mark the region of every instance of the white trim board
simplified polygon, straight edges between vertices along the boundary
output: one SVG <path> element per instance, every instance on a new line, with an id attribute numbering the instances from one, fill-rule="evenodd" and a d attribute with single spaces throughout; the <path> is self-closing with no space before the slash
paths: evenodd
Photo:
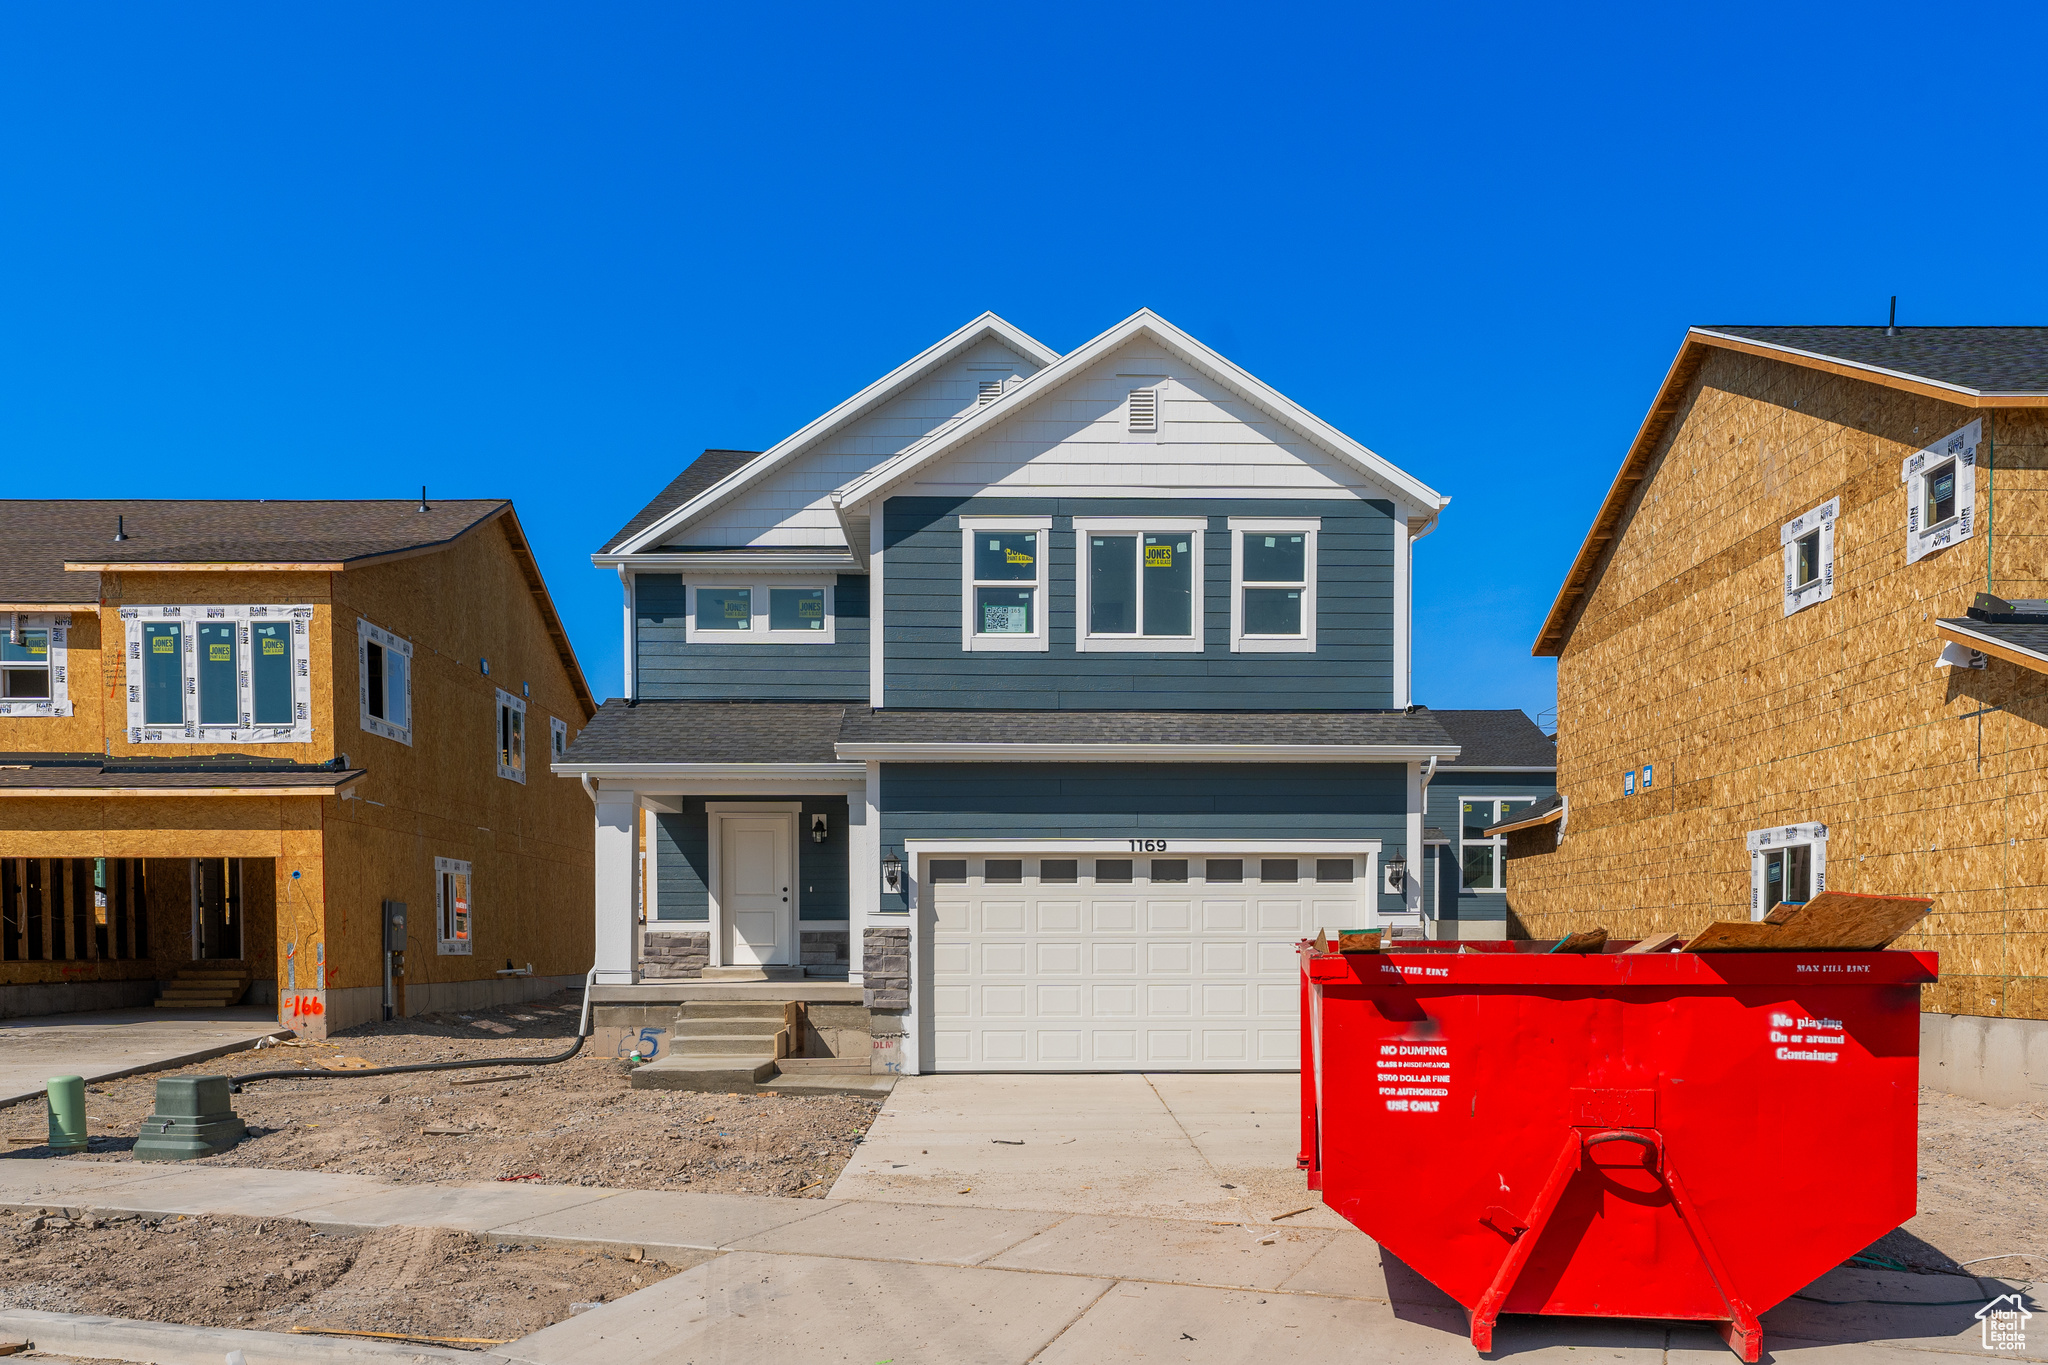
<path id="1" fill-rule="evenodd" d="M 1236 854 L 1265 857 L 1353 857 L 1365 859 L 1360 893 L 1368 913 L 1377 917 L 1378 862 L 1384 841 L 1377 839 L 1179 839 L 1169 836 L 1164 838 L 1074 839 L 910 839 L 904 840 L 906 908 L 886 914 L 915 915 L 921 907 L 922 858 L 1014 854 L 1033 856 L 1074 854 L 1095 857 L 1147 858 L 1160 856 Z M 1132 848 L 1133 844 L 1159 844 L 1159 848 Z M 1311 880 L 1299 885 L 1318 885 Z"/>
<path id="2" fill-rule="evenodd" d="M 985 312 L 737 469 L 689 501 L 660 518 L 611 552 L 613 556 L 634 555 L 660 544 L 684 526 L 711 511 L 768 474 L 784 466 L 819 441 L 905 389 L 930 371 L 990 335 L 1042 366 L 1056 362 L 1059 354 L 991 312 Z"/>
<path id="3" fill-rule="evenodd" d="M 839 743 L 834 748 L 841 758 L 903 762 L 973 760 L 988 762 L 1038 762 L 1060 760 L 1115 760 L 1144 759 L 1159 762 L 1403 762 L 1428 758 L 1456 756 L 1458 746 L 1400 745 L 1360 746 L 1339 745 L 1114 743 L 905 743 Z"/>

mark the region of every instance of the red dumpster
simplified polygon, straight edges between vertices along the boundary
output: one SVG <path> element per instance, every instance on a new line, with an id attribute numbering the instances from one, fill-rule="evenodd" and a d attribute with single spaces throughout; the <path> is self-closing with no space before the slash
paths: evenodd
<path id="1" fill-rule="evenodd" d="M 1302 944 L 1302 1167 L 1326 1203 L 1468 1309 L 1474 1347 L 1487 1351 L 1500 1312 L 1714 1321 L 1745 1362 L 1759 1358 L 1758 1316 L 1915 1213 L 1920 984 L 1937 977 L 1933 952 L 1621 953 L 1550 953 L 1548 943 L 1404 943 L 1395 952 L 1341 954 Z"/>

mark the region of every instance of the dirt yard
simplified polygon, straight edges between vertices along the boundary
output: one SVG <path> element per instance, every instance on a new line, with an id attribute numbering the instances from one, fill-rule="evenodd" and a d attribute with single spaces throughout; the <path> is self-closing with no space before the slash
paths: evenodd
<path id="1" fill-rule="evenodd" d="M 191 1325 L 285 1332 L 297 1328 L 386 1333 L 421 1339 L 468 1338 L 470 1344 L 508 1341 L 675 1274 L 676 1266 L 573 1251 L 481 1242 L 461 1232 L 393 1227 L 363 1236 L 324 1236 L 302 1222 L 221 1216 L 103 1222 L 0 1215 L 0 1308 L 109 1315 Z"/>
<path id="2" fill-rule="evenodd" d="M 250 1083 L 235 1101 L 251 1138 L 205 1164 L 345 1172 L 407 1182 L 503 1179 L 655 1190 L 690 1190 L 822 1198 L 880 1108 L 878 1101 L 848 1097 L 708 1094 L 630 1089 L 623 1062 L 586 1054 L 555 1066 L 502 1068 Z M 545 1001 L 463 1014 L 430 1015 L 359 1027 L 327 1043 L 273 1047 L 89 1087 L 87 1105 L 93 1142 L 85 1160 L 125 1161 L 161 1078 L 178 1075 L 233 1075 L 303 1066 L 382 1065 L 504 1056 L 544 1056 L 565 1050 L 577 1029 L 579 996 L 565 993 Z M 15 1158 L 49 1156 L 43 1106 L 24 1105 L 0 1112 L 0 1131 Z"/>
<path id="3" fill-rule="evenodd" d="M 1880 1241 L 1872 1250 L 1921 1269 L 1953 1270 L 1958 1263 L 2014 1253 L 2032 1253 L 1971 1265 L 1971 1273 L 2022 1282 L 2048 1276 L 2048 1173 L 2048 1106 L 2000 1108 L 1923 1088 L 1920 1106 L 1919 1213 L 1903 1228 Z"/>

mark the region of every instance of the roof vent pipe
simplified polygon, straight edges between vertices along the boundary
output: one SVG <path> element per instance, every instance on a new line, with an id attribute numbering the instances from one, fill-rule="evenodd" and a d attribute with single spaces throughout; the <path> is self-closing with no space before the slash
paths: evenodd
<path id="1" fill-rule="evenodd" d="M 420 503 L 417 510 L 421 513 L 428 513 L 431 509 L 427 501 L 426 490 L 426 486 L 422 485 L 420 496 Z"/>
<path id="2" fill-rule="evenodd" d="M 116 534 L 112 539 L 116 542 L 124 542 L 129 538 L 125 533 L 125 519 L 124 515 L 117 515 L 117 530 Z"/>
<path id="3" fill-rule="evenodd" d="M 1891 296 L 1890 311 L 1886 335 L 1891 336 L 1896 335 L 1896 315 L 1897 295 Z"/>

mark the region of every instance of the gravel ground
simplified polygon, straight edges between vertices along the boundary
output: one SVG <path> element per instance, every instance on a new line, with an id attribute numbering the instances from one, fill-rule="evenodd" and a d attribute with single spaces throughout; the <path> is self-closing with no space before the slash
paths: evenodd
<path id="1" fill-rule="evenodd" d="M 360 1236 L 324 1236 L 305 1223 L 226 1216 L 76 1222 L 20 1214 L 0 1217 L 0 1307 L 116 1316 L 197 1326 L 274 1331 L 322 1328 L 495 1342 L 509 1341 L 676 1273 L 675 1266 L 570 1250 L 484 1243 L 462 1232 L 395 1227 Z"/>
<path id="2" fill-rule="evenodd" d="M 1969 1272 L 2018 1282 L 2048 1277 L 2048 1139 L 2048 1106 L 2000 1108 L 1923 1088 L 1920 1104 L 1920 1178 L 1917 1216 L 1871 1248 L 1875 1252 L 1923 1269 L 1954 1270 L 1963 1262 L 1990 1257 L 2006 1257 L 1971 1265 Z M 2032 1253 L 2028 1260 L 2008 1253 Z"/>
<path id="3" fill-rule="evenodd" d="M 406 1182 L 518 1179 L 632 1189 L 689 1190 L 822 1198 L 880 1108 L 879 1101 L 853 1097 L 719 1094 L 630 1089 L 623 1062 L 583 1054 L 559 1065 L 348 1078 L 251 1082 L 235 1102 L 252 1135 L 234 1149 L 198 1164 L 346 1172 Z M 310 1065 L 405 1063 L 557 1053 L 575 1036 L 580 997 L 567 991 L 546 1001 L 461 1014 L 429 1015 L 358 1027 L 326 1043 L 280 1046 L 89 1087 L 87 1108 L 94 1141 L 83 1160 L 126 1161 L 141 1121 L 152 1109 L 157 1079 L 179 1075 L 229 1075 Z M 0 1132 L 15 1159 L 49 1158 L 44 1108 L 25 1104 L 0 1113 Z"/>

